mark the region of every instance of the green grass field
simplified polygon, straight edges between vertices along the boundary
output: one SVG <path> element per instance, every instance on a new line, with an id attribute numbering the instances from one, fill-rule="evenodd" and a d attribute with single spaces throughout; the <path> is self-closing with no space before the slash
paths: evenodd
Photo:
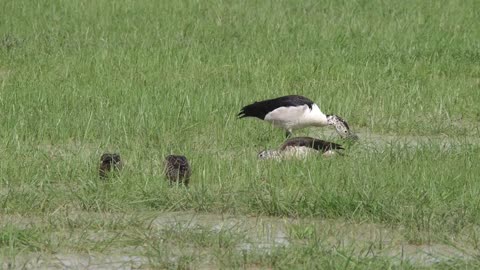
<path id="1" fill-rule="evenodd" d="M 154 1 L 150 0 L 50 1 L 0 0 L 0 223 L 0 268 L 76 267 L 196 269 L 235 268 L 258 269 L 345 269 L 480 268 L 480 2 L 475 0 L 427 1 L 337 1 L 333 0 L 277 1 Z M 254 119 L 235 119 L 242 105 L 287 94 L 302 94 L 317 102 L 325 113 L 335 113 L 345 118 L 361 138 L 358 143 L 349 146 L 344 157 L 326 159 L 319 157 L 301 161 L 261 162 L 255 157 L 259 150 L 278 147 L 284 139 L 284 132 Z M 162 174 L 165 154 L 186 154 L 194 168 L 189 189 L 169 186 Z M 106 151 L 119 152 L 127 165 L 119 176 L 105 181 L 98 178 L 99 156 Z M 329 139 L 342 143 L 328 128 L 309 128 L 294 133 Z M 419 256 L 431 248 L 435 250 L 430 258 Z"/>

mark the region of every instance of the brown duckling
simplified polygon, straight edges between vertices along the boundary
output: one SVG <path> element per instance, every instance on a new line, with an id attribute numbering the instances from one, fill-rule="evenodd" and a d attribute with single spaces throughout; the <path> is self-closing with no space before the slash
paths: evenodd
<path id="1" fill-rule="evenodd" d="M 165 159 L 165 175 L 172 185 L 172 183 L 182 183 L 188 186 L 191 174 L 191 170 L 190 166 L 186 157 L 182 155 L 168 155 Z"/>
<path id="2" fill-rule="evenodd" d="M 101 178 L 105 178 L 109 176 L 112 172 L 116 172 L 120 171 L 123 167 L 123 163 L 121 159 L 119 154 L 115 153 L 105 153 L 101 156 L 99 170 L 99 175 Z"/>

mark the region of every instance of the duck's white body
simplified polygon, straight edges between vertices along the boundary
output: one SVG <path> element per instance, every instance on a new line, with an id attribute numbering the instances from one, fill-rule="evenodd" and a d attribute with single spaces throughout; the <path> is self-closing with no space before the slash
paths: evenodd
<path id="1" fill-rule="evenodd" d="M 304 128 L 310 126 L 316 126 L 320 127 L 328 125 L 327 117 L 320 109 L 317 104 L 312 104 L 311 108 L 307 105 L 303 105 L 288 107 L 280 107 L 266 114 L 264 120 L 273 124 L 274 126 L 279 127 L 291 132 L 292 130 Z"/>
<path id="2" fill-rule="evenodd" d="M 322 127 L 323 126 L 333 125 L 342 137 L 348 137 L 352 135 L 350 132 L 348 125 L 343 119 L 335 115 L 327 115 L 322 112 L 318 105 L 306 97 L 295 95 L 291 95 L 257 102 L 243 107 L 238 115 L 239 118 L 254 117 L 261 119 L 271 123 L 275 126 L 285 129 L 287 133 L 287 137 L 291 135 L 292 130 L 304 128 L 310 126 Z"/>

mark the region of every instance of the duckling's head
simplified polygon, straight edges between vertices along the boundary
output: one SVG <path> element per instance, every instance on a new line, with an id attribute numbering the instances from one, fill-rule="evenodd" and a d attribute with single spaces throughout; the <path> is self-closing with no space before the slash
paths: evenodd
<path id="1" fill-rule="evenodd" d="M 113 153 L 114 154 L 108 153 L 104 153 L 101 157 L 101 161 L 102 163 L 117 164 L 121 162 L 121 159 L 119 154 Z"/>

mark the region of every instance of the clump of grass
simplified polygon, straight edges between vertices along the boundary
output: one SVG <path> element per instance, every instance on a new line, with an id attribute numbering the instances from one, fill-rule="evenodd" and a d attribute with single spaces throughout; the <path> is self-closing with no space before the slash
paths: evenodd
<path id="1" fill-rule="evenodd" d="M 2 227 L 0 231 L 0 250 L 10 250 L 15 251 L 22 250 L 26 250 L 30 252 L 42 251 L 44 243 L 42 243 L 44 239 L 44 235 L 42 231 L 31 228 L 22 229 L 11 225 L 7 225 Z"/>

